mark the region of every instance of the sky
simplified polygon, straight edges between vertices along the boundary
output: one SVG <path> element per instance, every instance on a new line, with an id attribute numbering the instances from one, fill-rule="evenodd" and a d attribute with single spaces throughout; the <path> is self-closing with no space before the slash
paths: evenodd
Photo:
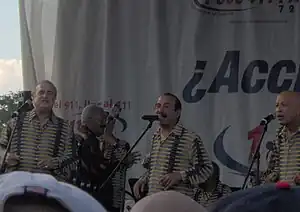
<path id="1" fill-rule="evenodd" d="M 15 92 L 23 89 L 22 73 L 21 62 L 21 51 L 20 30 L 19 21 L 18 0 L 0 0 L 0 96 L 11 91 Z"/>

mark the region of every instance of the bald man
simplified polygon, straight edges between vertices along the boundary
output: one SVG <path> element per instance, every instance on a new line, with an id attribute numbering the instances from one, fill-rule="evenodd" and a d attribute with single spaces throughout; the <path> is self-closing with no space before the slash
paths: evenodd
<path id="1" fill-rule="evenodd" d="M 77 123 L 75 129 L 74 127 L 74 132 L 78 146 L 77 152 L 79 161 L 78 166 L 76 170 L 75 176 L 73 176 L 72 183 L 79 187 L 87 192 L 104 205 L 108 209 L 112 204 L 112 195 L 113 189 L 111 183 L 108 183 L 106 187 L 100 192 L 98 190 L 104 180 L 105 180 L 112 168 L 108 169 L 111 166 L 110 161 L 105 159 L 104 153 L 101 149 L 100 144 L 98 137 L 102 136 L 106 127 L 106 119 L 107 115 L 103 109 L 95 105 L 88 105 L 83 109 L 80 122 Z"/>
<path id="2" fill-rule="evenodd" d="M 11 119 L 3 130 L 0 142 L 0 153 L 2 157 L 4 151 L 8 150 L 7 156 L 3 162 L 6 168 L 5 172 L 18 171 L 25 171 L 37 173 L 43 173 L 50 174 L 62 180 L 66 180 L 66 175 L 64 174 L 69 172 L 69 168 L 74 162 L 73 158 L 72 145 L 73 138 L 72 129 L 67 121 L 55 115 L 53 111 L 53 107 L 57 96 L 57 89 L 53 83 L 47 80 L 39 82 L 36 89 L 32 94 L 34 109 L 25 113 L 21 113 L 18 118 Z M 11 146 L 7 146 L 11 137 Z"/>
<path id="3" fill-rule="evenodd" d="M 142 199 L 134 205 L 130 212 L 207 212 L 207 210 L 195 201 L 193 200 L 189 197 L 181 193 L 173 191 L 165 191 L 161 192 L 155 193 Z"/>
<path id="4" fill-rule="evenodd" d="M 273 143 L 273 150 L 271 153 L 270 159 L 267 170 L 264 175 L 266 183 L 273 183 L 279 181 L 286 181 L 292 184 L 299 184 L 300 170 L 300 94 L 297 92 L 287 91 L 279 94 L 276 100 L 276 116 L 281 126 L 278 130 L 275 141 Z"/>
<path id="5" fill-rule="evenodd" d="M 99 189 L 110 174 L 130 147 L 128 143 L 120 140 L 113 135 L 114 119 L 108 118 L 108 115 L 102 108 L 95 105 L 89 105 L 83 109 L 80 122 L 78 127 L 75 127 L 74 131 L 78 145 L 78 151 L 79 161 L 76 176 L 73 180 L 74 184 L 86 191 L 96 198 L 105 208 L 111 212 L 117 211 L 119 212 L 123 202 L 123 192 L 125 192 L 125 174 L 129 164 L 129 160 L 124 162 L 109 182 L 107 182 L 105 187 L 100 190 Z M 132 156 L 135 157 L 136 153 Z"/>

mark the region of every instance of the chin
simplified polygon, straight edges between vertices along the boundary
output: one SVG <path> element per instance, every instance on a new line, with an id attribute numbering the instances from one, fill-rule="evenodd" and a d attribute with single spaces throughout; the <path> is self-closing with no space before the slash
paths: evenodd
<path id="1" fill-rule="evenodd" d="M 279 124 L 284 126 L 288 124 L 288 122 L 284 120 L 281 120 L 277 122 L 279 123 Z"/>

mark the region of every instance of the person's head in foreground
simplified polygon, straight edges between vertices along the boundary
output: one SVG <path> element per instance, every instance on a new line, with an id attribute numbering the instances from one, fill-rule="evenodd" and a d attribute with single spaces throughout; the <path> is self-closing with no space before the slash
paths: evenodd
<path id="1" fill-rule="evenodd" d="M 300 212 L 300 188 L 296 187 L 293 187 L 288 184 L 283 182 L 278 182 L 280 183 L 274 184 L 261 186 L 232 193 L 231 195 L 221 200 L 212 208 L 211 212 Z"/>
<path id="2" fill-rule="evenodd" d="M 135 204 L 131 210 L 131 212 L 207 212 L 206 209 L 196 202 L 189 197 L 185 195 L 178 192 L 172 191 L 166 191 L 162 192 L 159 192 L 149 196 L 145 197 Z"/>
<path id="3" fill-rule="evenodd" d="M 34 174 L 26 172 L 11 172 L 11 173 L 0 175 L 0 212 L 105 212 L 105 210 L 95 199 L 85 192 L 78 188 L 62 182 L 58 182 L 56 179 L 49 175 L 43 174 Z"/>

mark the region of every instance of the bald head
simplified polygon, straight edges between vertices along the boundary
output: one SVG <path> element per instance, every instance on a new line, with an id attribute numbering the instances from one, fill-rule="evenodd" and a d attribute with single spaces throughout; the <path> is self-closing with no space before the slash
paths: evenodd
<path id="1" fill-rule="evenodd" d="M 83 110 L 81 116 L 81 122 L 83 126 L 85 126 L 94 133 L 99 136 L 102 135 L 105 127 L 106 120 L 106 116 L 107 116 L 103 108 L 99 107 L 95 105 L 87 105 Z"/>
<path id="2" fill-rule="evenodd" d="M 196 202 L 189 197 L 178 192 L 172 191 L 166 191 L 164 192 L 159 192 L 152 195 L 148 196 L 137 202 L 131 210 L 131 212 L 207 212 L 206 209 Z"/>
<path id="3" fill-rule="evenodd" d="M 295 123 L 300 121 L 300 93 L 298 92 L 288 91 L 284 91 L 277 96 L 276 103 L 276 115 L 278 120 L 280 124 L 284 125 L 295 124 Z"/>
<path id="4" fill-rule="evenodd" d="M 102 116 L 103 117 L 105 116 L 105 112 L 104 112 L 103 108 L 97 106 L 92 104 L 93 105 L 89 105 L 84 108 L 81 115 L 81 122 L 84 123 L 89 120 L 94 118 L 98 116 Z"/>

